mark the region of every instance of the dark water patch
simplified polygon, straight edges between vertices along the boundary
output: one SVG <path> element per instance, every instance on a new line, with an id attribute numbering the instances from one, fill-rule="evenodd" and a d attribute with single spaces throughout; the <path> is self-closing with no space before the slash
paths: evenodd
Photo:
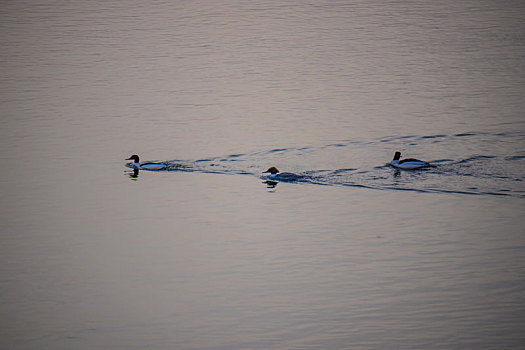
<path id="1" fill-rule="evenodd" d="M 410 139 L 415 138 L 418 136 L 416 135 L 406 135 L 404 136 L 386 137 L 379 140 L 379 142 L 386 143 L 392 142 L 394 141 Z"/>
<path id="2" fill-rule="evenodd" d="M 389 163 L 384 163 L 386 164 L 376 166 L 376 167 L 373 168 L 375 169 L 381 169 L 392 168 L 392 165 Z"/>
<path id="3" fill-rule="evenodd" d="M 516 156 L 511 156 L 505 157 L 505 160 L 510 161 L 520 160 L 525 159 L 525 155 L 520 155 Z"/>
<path id="4" fill-rule="evenodd" d="M 448 137 L 448 135 L 440 134 L 436 135 L 432 135 L 422 136 L 418 138 L 424 140 L 426 139 L 429 139 L 444 138 Z"/>
<path id="5" fill-rule="evenodd" d="M 474 136 L 479 135 L 475 133 L 471 133 L 465 132 L 467 133 L 462 133 L 454 134 L 455 137 L 459 137 Z"/>
<path id="6" fill-rule="evenodd" d="M 335 143 L 328 144 L 320 147 L 323 148 L 335 148 L 346 147 L 350 145 L 364 145 L 369 143 L 358 140 L 342 140 L 342 141 Z"/>
<path id="7" fill-rule="evenodd" d="M 352 183 L 344 183 L 340 184 L 335 184 L 337 185 L 347 187 L 361 188 L 368 189 L 380 189 L 374 187 L 362 184 Z"/>
<path id="8" fill-rule="evenodd" d="M 245 156 L 245 154 L 241 154 L 243 153 L 239 154 L 235 154 L 229 155 L 224 158 L 226 160 L 235 160 L 237 158 Z"/>
<path id="9" fill-rule="evenodd" d="M 273 149 L 269 151 L 266 151 L 265 154 L 280 153 L 285 152 L 290 150 L 287 148 L 275 148 L 277 149 Z"/>

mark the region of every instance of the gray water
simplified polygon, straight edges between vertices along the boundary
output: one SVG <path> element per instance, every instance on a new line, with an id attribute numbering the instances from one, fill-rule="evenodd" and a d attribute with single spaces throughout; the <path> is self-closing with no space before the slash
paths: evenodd
<path id="1" fill-rule="evenodd" d="M 0 213 L 0 348 L 7 349 L 519 349 L 525 342 L 525 121 L 524 114 L 525 4 L 520 1 L 92 1 L 0 1 L 0 125 L 2 209 Z M 398 149 L 404 156 L 430 160 L 436 167 L 413 171 L 396 170 L 387 164 Z M 304 175 L 300 182 L 268 184 L 261 172 L 272 166 Z M 168 170 L 133 172 L 125 160 L 132 154 L 167 163 Z"/>

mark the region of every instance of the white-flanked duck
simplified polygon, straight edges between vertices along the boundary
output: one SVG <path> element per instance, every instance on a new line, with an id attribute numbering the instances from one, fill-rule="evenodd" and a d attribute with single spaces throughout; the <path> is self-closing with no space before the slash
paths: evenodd
<path id="1" fill-rule="evenodd" d="M 163 163 L 147 162 L 140 163 L 138 155 L 132 155 L 131 157 L 126 159 L 127 160 L 132 160 L 134 161 L 132 165 L 135 169 L 154 170 L 161 170 L 166 168 L 166 164 Z"/>
<path id="2" fill-rule="evenodd" d="M 401 161 L 401 152 L 395 152 L 393 160 L 389 163 L 393 166 L 397 168 L 406 169 L 417 169 L 425 167 L 429 167 L 433 165 L 425 161 L 420 160 L 412 158 L 402 159 Z"/>
<path id="3" fill-rule="evenodd" d="M 271 174 L 267 177 L 273 180 L 290 181 L 295 181 L 301 178 L 303 176 L 292 173 L 286 172 L 281 173 L 276 167 L 270 167 L 269 169 L 263 172 L 264 173 L 269 173 Z"/>

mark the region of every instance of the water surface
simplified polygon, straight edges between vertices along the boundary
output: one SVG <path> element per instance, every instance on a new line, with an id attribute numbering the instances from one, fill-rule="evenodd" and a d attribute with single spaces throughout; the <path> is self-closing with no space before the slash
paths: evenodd
<path id="1" fill-rule="evenodd" d="M 520 1 L 348 2 L 263 1 L 259 2 L 154 1 L 3 2 L 0 14 L 0 85 L 2 188 L 0 219 L 1 348 L 16 349 L 169 349 L 295 349 L 403 349 L 519 349 L 524 342 L 525 286 L 524 196 L 525 142 L 523 58 L 525 54 L 524 6 Z M 436 167 L 415 171 L 399 171 L 387 165 L 395 151 L 432 162 Z M 305 175 L 302 181 L 269 186 L 260 173 L 271 166 Z M 123 160 L 133 154 L 170 165 L 166 171 L 140 171 L 136 176 Z"/>

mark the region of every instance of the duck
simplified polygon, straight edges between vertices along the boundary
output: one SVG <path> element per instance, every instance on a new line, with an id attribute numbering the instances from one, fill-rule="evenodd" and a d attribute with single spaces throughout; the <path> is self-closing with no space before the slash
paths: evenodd
<path id="1" fill-rule="evenodd" d="M 263 172 L 264 173 L 269 173 L 271 174 L 267 177 L 272 180 L 291 181 L 295 181 L 301 178 L 303 176 L 292 173 L 286 172 L 281 173 L 276 167 L 270 167 L 270 168 Z"/>
<path id="2" fill-rule="evenodd" d="M 401 156 L 401 152 L 397 151 L 394 156 L 393 160 L 389 163 L 393 166 L 397 168 L 406 169 L 418 169 L 420 168 L 432 166 L 431 164 L 425 161 L 420 160 L 412 158 L 408 158 L 406 159 L 400 160 Z"/>
<path id="3" fill-rule="evenodd" d="M 163 163 L 147 162 L 140 163 L 138 155 L 133 155 L 126 159 L 127 160 L 131 160 L 135 161 L 132 164 L 132 165 L 134 169 L 147 170 L 161 170 L 166 168 L 166 164 Z"/>

